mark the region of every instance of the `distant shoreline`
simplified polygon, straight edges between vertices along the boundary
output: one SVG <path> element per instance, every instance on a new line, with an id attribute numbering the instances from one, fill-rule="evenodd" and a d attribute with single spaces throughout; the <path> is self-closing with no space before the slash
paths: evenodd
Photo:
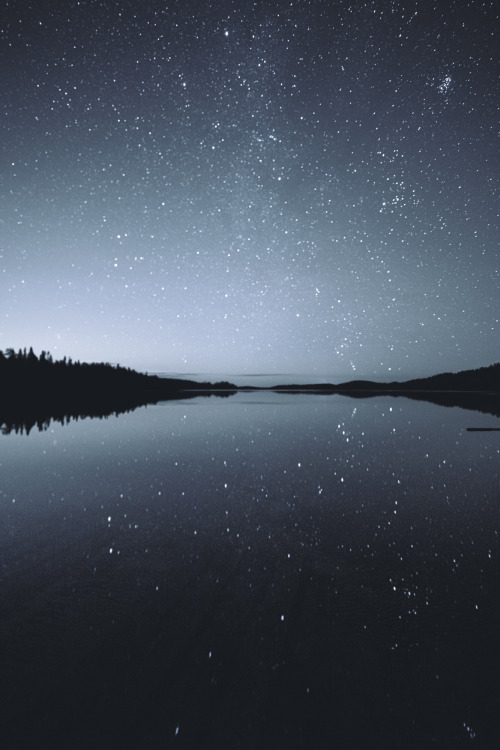
<path id="1" fill-rule="evenodd" d="M 402 382 L 378 383 L 366 380 L 351 381 L 346 383 L 294 384 L 266 386 L 238 386 L 227 381 L 211 383 L 175 378 L 164 378 L 137 372 L 117 365 L 73 362 L 66 359 L 55 361 L 45 351 L 37 358 L 32 349 L 15 351 L 10 349 L 5 352 L 0 351 L 0 429 L 7 434 L 13 431 L 29 432 L 35 425 L 44 430 L 53 418 L 63 423 L 71 418 L 82 418 L 88 416 L 105 417 L 163 401 L 193 398 L 197 396 L 227 398 L 238 393 L 271 392 L 286 394 L 337 394 L 353 398 L 370 398 L 376 396 L 402 396 L 415 400 L 424 400 L 444 406 L 456 406 L 500 416 L 500 363 L 476 370 L 440 374 L 426 378 Z"/>
<path id="2" fill-rule="evenodd" d="M 235 386 L 235 390 L 239 392 L 254 392 L 271 391 L 285 393 L 316 393 L 323 394 L 366 393 L 389 394 L 428 393 L 441 393 L 488 394 L 496 396 L 500 396 L 500 392 L 495 390 L 474 389 L 450 389 L 443 388 L 439 389 L 421 388 L 397 388 L 375 387 L 371 388 L 363 387 L 344 387 L 332 385 L 328 386 L 303 385 L 298 386 L 278 385 L 269 387 L 247 386 Z"/>
<path id="3" fill-rule="evenodd" d="M 427 377 L 400 381 L 382 382 L 360 379 L 338 383 L 294 383 L 266 385 L 237 385 L 226 380 L 211 383 L 178 377 L 166 377 L 140 372 L 133 369 L 107 363 L 87 363 L 75 362 L 65 357 L 61 360 L 54 360 L 49 352 L 42 351 L 40 356 L 26 349 L 20 350 L 8 349 L 4 352 L 0 350 L 0 395 L 7 390 L 13 393 L 21 390 L 24 396 L 51 392 L 61 395 L 63 391 L 75 393 L 89 392 L 94 389 L 116 393 L 117 388 L 121 393 L 140 392 L 150 392 L 156 395 L 181 391 L 213 391 L 270 390 L 294 392 L 315 392 L 374 391 L 380 392 L 409 391 L 482 391 L 500 392 L 500 363 L 472 370 L 465 370 L 454 373 L 446 372 Z"/>

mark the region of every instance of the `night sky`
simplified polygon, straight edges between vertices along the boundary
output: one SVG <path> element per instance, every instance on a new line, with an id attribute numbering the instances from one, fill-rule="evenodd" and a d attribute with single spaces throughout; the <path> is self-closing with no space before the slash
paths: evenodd
<path id="1" fill-rule="evenodd" d="M 1 9 L 0 349 L 26 347 L 84 361 L 107 361 L 153 372 L 310 374 L 336 381 L 355 378 L 400 379 L 488 365 L 500 359 L 500 267 L 498 205 L 499 6 L 496 1 L 335 0 L 240 1 L 8 0 Z"/>

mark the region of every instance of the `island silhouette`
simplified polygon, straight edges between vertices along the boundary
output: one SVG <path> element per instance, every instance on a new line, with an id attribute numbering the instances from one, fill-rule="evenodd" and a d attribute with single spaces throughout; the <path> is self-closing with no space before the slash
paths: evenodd
<path id="1" fill-rule="evenodd" d="M 367 380 L 357 380 L 334 384 L 277 385 L 267 387 L 237 386 L 227 381 L 213 383 L 177 378 L 166 378 L 107 363 L 83 363 L 66 358 L 54 360 L 50 353 L 43 351 L 38 357 L 31 347 L 17 350 L 10 348 L 0 352 L 0 427 L 3 434 L 29 432 L 36 425 L 39 430 L 46 430 L 53 419 L 63 424 L 71 419 L 90 417 L 105 418 L 161 401 L 208 396 L 227 397 L 239 392 L 258 391 L 273 391 L 287 393 L 340 394 L 356 398 L 390 395 L 428 401 L 443 406 L 458 406 L 500 417 L 500 363 L 455 373 L 446 372 L 428 377 L 399 382 L 380 383 Z"/>

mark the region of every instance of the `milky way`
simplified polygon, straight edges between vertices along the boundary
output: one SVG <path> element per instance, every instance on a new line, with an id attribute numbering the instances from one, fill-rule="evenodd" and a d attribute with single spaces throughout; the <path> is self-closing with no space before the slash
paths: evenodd
<path id="1" fill-rule="evenodd" d="M 0 348 L 31 346 L 86 361 L 109 361 L 151 371 L 250 373 L 322 373 L 334 379 L 346 377 L 404 378 L 486 365 L 499 360 L 500 326 L 498 194 L 499 157 L 498 140 L 499 66 L 495 37 L 499 27 L 497 2 L 443 2 L 292 0 L 285 2 L 124 2 L 14 0 L 4 3 L 1 36 Z"/>

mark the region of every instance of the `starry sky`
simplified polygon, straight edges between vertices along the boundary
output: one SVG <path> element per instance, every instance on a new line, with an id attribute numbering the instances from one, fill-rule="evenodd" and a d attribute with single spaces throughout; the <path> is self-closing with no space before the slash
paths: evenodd
<path id="1" fill-rule="evenodd" d="M 249 374 L 268 373 L 308 374 L 335 380 L 356 378 L 400 379 L 487 365 L 500 360 L 500 262 L 498 208 L 499 7 L 496 1 L 439 0 L 253 0 L 140 0 L 5 0 L 1 11 L 0 142 L 0 348 L 31 346 L 84 361 L 108 361 L 152 372 Z"/>

